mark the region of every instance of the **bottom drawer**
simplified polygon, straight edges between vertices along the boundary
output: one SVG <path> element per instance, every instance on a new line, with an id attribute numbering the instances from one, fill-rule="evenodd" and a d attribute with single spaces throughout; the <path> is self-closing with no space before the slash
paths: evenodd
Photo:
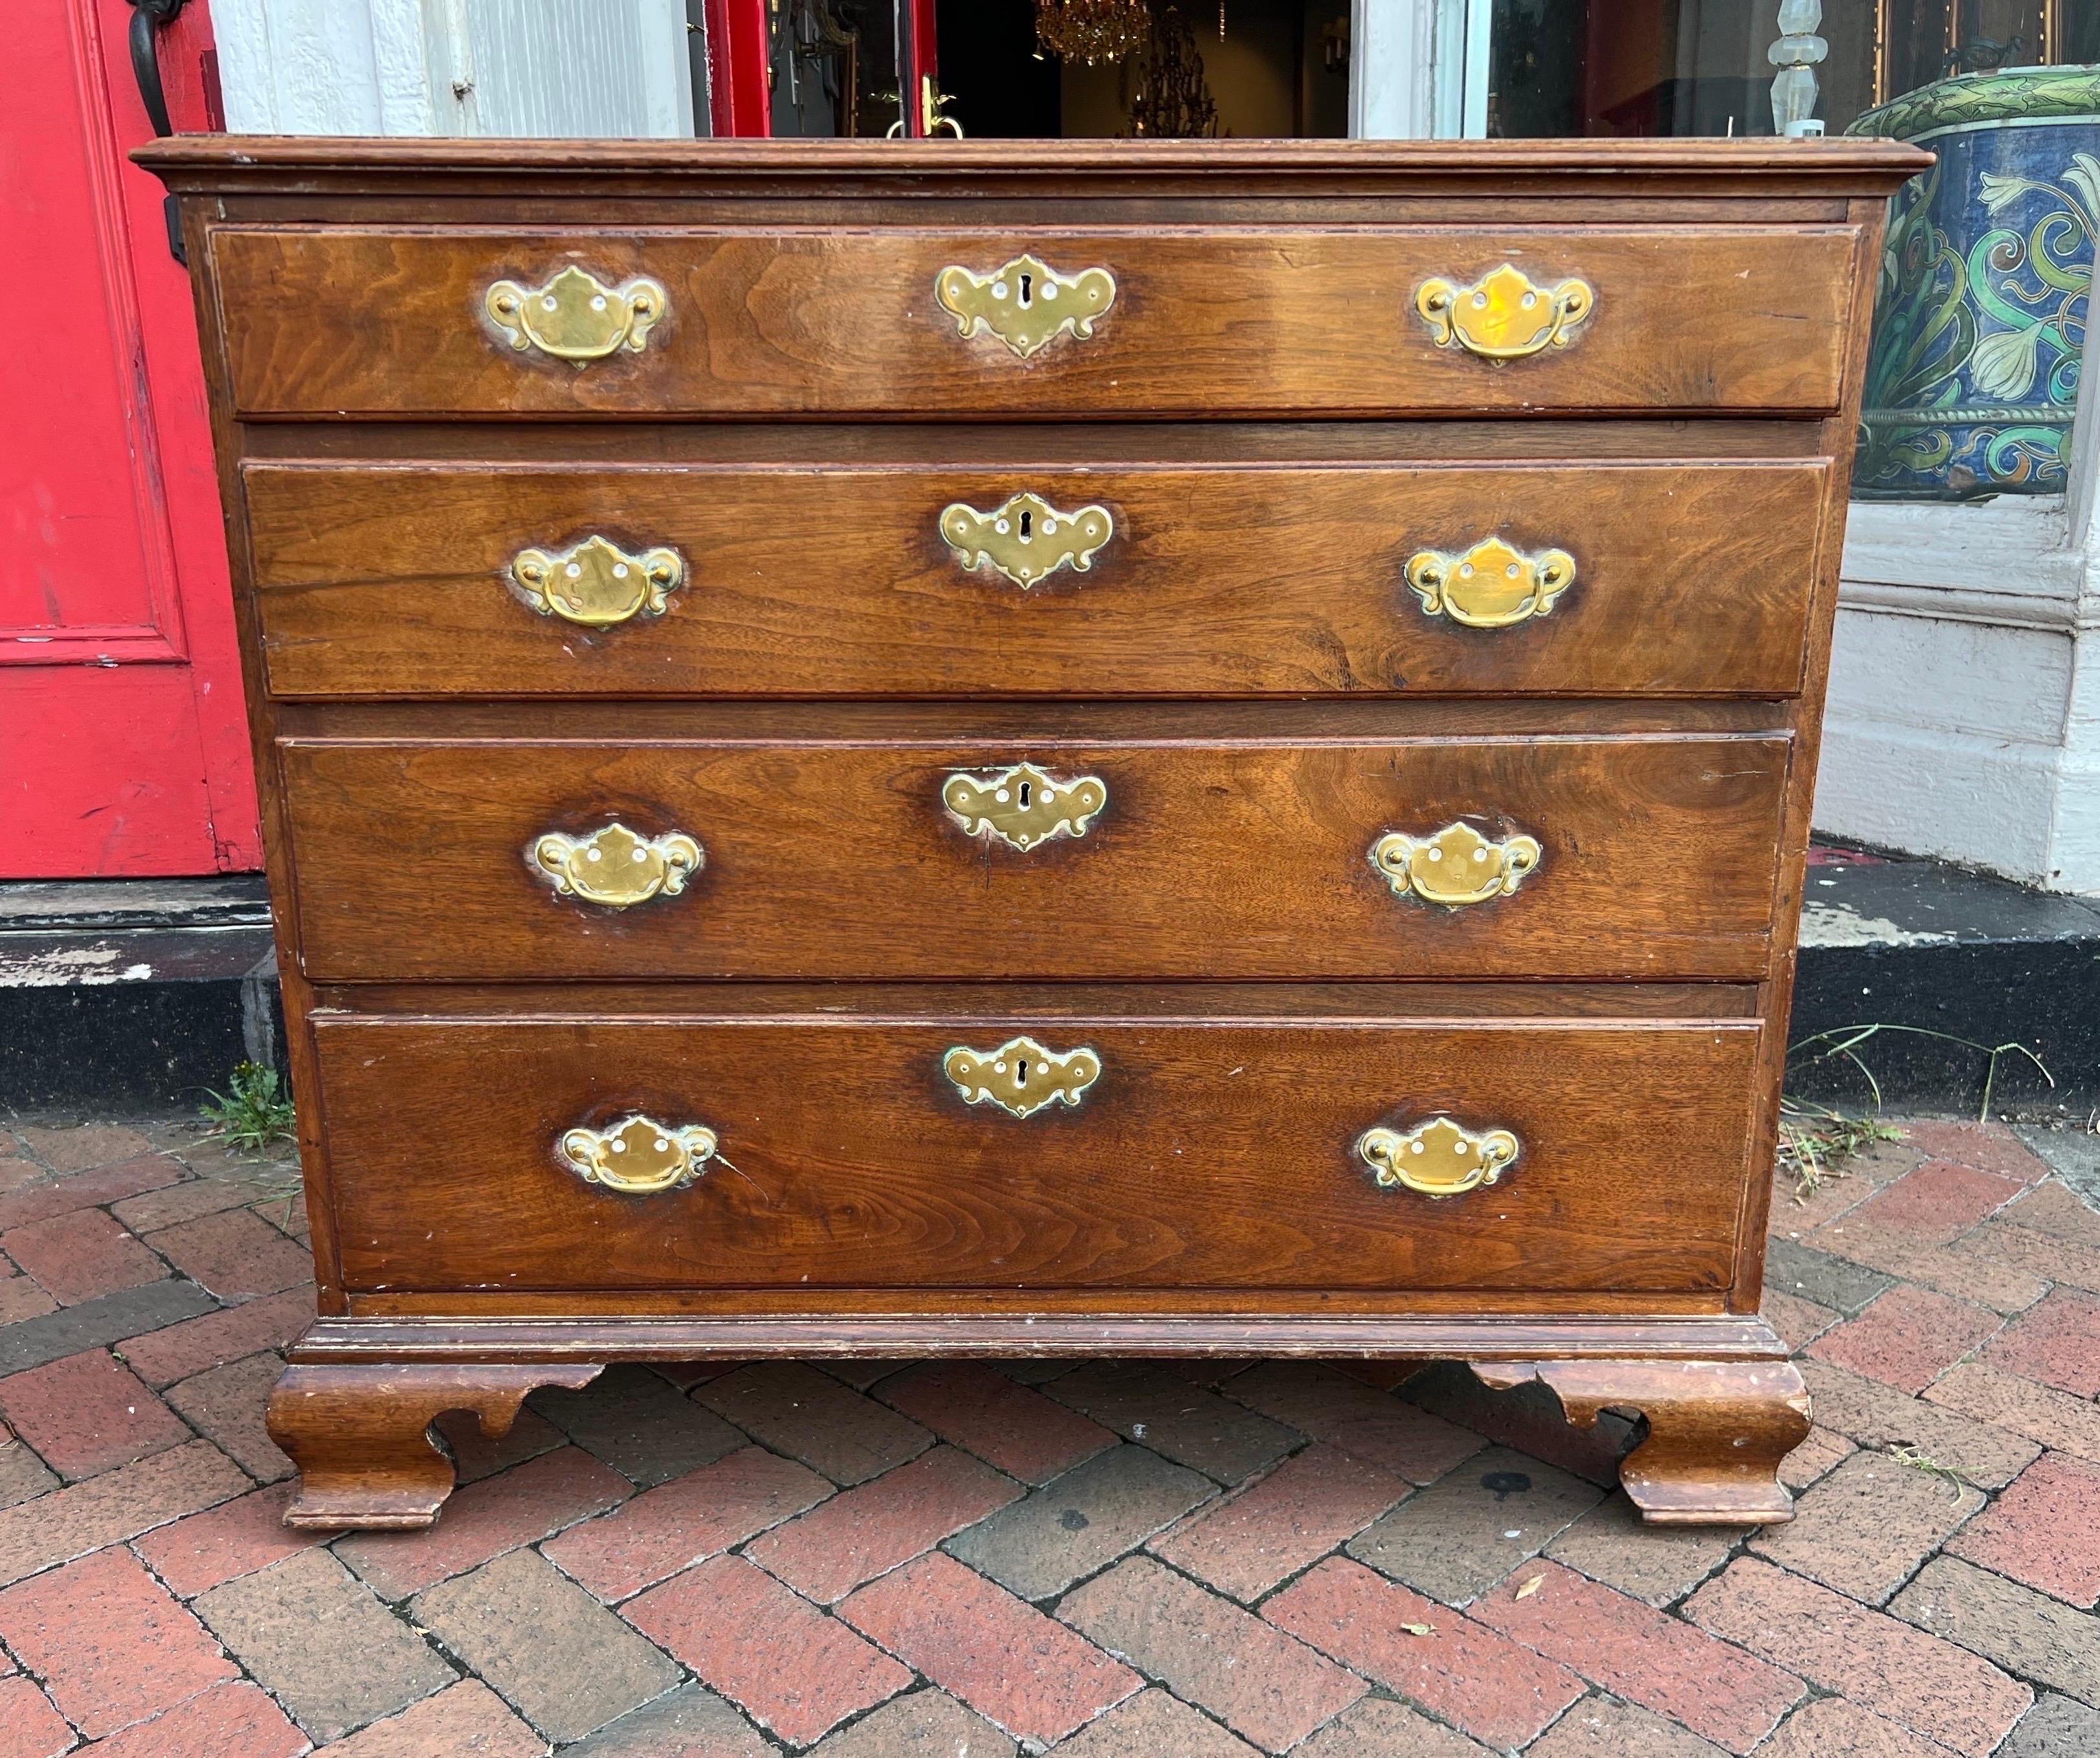
<path id="1" fill-rule="evenodd" d="M 352 1292 L 766 1288 L 1701 1291 L 1729 1283 L 1753 1120 L 1759 1027 L 1754 1021 L 1148 1018 L 973 1014 L 966 1018 L 317 1018 L 314 1023 L 345 1285 Z M 1418 1190 L 1467 1183 L 1485 1167 L 1498 1175 L 1449 1196 Z"/>

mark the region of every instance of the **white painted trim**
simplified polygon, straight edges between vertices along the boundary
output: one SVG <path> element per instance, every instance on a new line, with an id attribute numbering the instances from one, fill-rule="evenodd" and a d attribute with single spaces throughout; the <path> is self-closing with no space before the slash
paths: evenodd
<path id="1" fill-rule="evenodd" d="M 1352 138 L 1395 139 L 1435 138 L 1437 135 L 1436 108 L 1438 70 L 1439 13 L 1449 0 L 1352 0 L 1350 133 Z"/>
<path id="2" fill-rule="evenodd" d="M 1940 565 L 1938 557 L 1994 552 L 2002 556 L 2005 546 L 2062 550 L 2066 546 L 2068 528 L 2063 497 L 2005 497 L 1965 505 L 1854 501 L 1850 507 L 1846 563 L 1846 577 L 1854 577 L 1854 563 L 1908 571 L 1878 572 L 1871 578 L 1917 578 L 1915 569 Z"/>
<path id="3" fill-rule="evenodd" d="M 364 0 L 216 0 L 212 14 L 227 126 L 236 132 L 368 135 L 382 132 L 385 111 L 373 11 Z"/>
<path id="4" fill-rule="evenodd" d="M 1492 50 L 1492 0 L 1464 0 L 1462 64 L 1462 104 L 1460 134 L 1463 139 L 1481 139 L 1486 137 Z"/>
<path id="5" fill-rule="evenodd" d="M 1985 868 L 2045 889 L 2100 895 L 2100 449 L 2085 440 L 2093 405 L 2082 401 L 2070 458 L 2069 493 L 2063 497 L 2012 497 L 1965 506 L 1856 502 L 1851 506 L 1815 821 L 1822 832 Z"/>
<path id="6" fill-rule="evenodd" d="M 1840 603 L 1847 610 L 1902 616 L 2071 634 L 2094 629 L 2100 623 L 2089 612 L 2081 612 L 2076 600 L 2046 594 L 1992 590 L 1988 585 L 1967 587 L 1932 585 L 1900 582 L 1847 582 Z"/>
<path id="7" fill-rule="evenodd" d="M 1850 840 L 1984 868 L 2027 884 L 2100 891 L 2100 874 L 2065 875 L 2053 857 L 2058 789 L 2058 753 L 2053 746 L 1940 729 L 1921 729 L 1833 712 L 1825 724 L 1814 815 L 1818 830 Z"/>
<path id="8" fill-rule="evenodd" d="M 364 0 L 371 11 L 377 107 L 382 134 L 408 135 L 443 133 L 439 119 L 443 113 L 435 104 L 427 62 L 425 0 Z"/>
<path id="9" fill-rule="evenodd" d="M 2005 498 L 1971 506 L 1855 502 L 1850 510 L 1839 601 L 1846 609 L 2067 631 L 2092 625 L 2093 610 L 2085 604 L 2086 557 L 2067 547 L 2068 521 L 2062 498 Z"/>
<path id="10" fill-rule="evenodd" d="M 1455 139 L 1466 133 L 1469 30 L 1485 31 L 1491 0 L 1352 0 L 1351 132 L 1352 137 L 1380 139 Z M 1480 63 L 1480 110 L 1485 118 L 1485 72 Z"/>
<path id="11" fill-rule="evenodd" d="M 1435 0 L 1436 60 L 1432 73 L 1435 139 L 1463 139 L 1465 122 L 1466 72 L 1465 47 L 1469 0 Z"/>

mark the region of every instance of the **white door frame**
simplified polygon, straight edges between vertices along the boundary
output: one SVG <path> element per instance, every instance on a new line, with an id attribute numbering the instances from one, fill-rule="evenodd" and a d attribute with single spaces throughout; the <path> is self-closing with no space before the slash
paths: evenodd
<path id="1" fill-rule="evenodd" d="M 1487 49 L 1492 0 L 1352 0 L 1350 132 L 1354 138 L 1391 139 L 1479 138 L 1485 134 L 1488 71 Z"/>

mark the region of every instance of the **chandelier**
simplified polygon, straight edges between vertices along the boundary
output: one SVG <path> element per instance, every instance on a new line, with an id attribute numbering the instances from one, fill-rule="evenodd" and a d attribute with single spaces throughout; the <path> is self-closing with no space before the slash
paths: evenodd
<path id="1" fill-rule="evenodd" d="M 1090 64 L 1120 60 L 1147 46 L 1151 36 L 1151 18 L 1147 0 L 1036 0 L 1036 31 L 1041 51 L 1067 60 Z"/>

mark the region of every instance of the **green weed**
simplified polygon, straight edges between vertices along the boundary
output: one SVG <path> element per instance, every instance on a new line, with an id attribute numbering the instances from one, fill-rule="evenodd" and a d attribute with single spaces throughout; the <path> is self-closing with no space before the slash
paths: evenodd
<path id="1" fill-rule="evenodd" d="M 210 1102 L 201 1108 L 201 1115 L 214 1127 L 210 1133 L 223 1138 L 230 1150 L 258 1155 L 273 1143 L 293 1137 L 295 1122 L 294 1106 L 277 1071 L 243 1061 L 233 1069 L 227 1093 L 208 1089 Z"/>

